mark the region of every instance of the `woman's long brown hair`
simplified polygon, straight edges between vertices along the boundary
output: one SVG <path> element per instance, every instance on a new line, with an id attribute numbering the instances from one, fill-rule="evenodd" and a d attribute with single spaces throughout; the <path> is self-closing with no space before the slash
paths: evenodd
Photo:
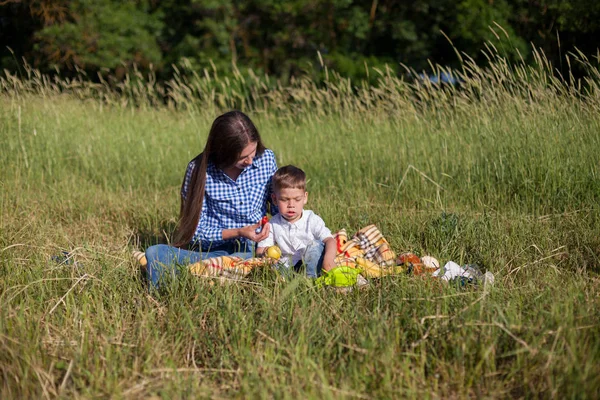
<path id="1" fill-rule="evenodd" d="M 189 245 L 195 233 L 200 217 L 205 191 L 206 176 L 208 164 L 212 163 L 220 170 L 234 165 L 247 145 L 251 143 L 257 143 L 256 157 L 260 156 L 265 151 L 258 131 L 248 116 L 239 111 L 230 111 L 216 118 L 211 127 L 203 152 L 196 156 L 192 161 L 195 165 L 185 199 L 182 195 L 181 201 L 179 225 L 175 237 L 174 246 L 181 248 Z"/>

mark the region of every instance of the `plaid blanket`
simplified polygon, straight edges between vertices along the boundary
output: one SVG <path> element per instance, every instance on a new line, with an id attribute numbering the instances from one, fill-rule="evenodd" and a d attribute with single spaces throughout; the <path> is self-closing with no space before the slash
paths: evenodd
<path id="1" fill-rule="evenodd" d="M 359 269 L 361 275 L 367 278 L 372 278 L 403 273 L 407 272 L 407 267 L 403 265 L 397 265 L 397 256 L 391 249 L 387 241 L 375 225 L 370 225 L 359 230 L 349 239 L 345 229 L 338 231 L 334 236 L 337 246 L 337 255 L 335 259 L 336 265 Z M 245 277 L 255 268 L 274 266 L 276 261 L 266 258 L 253 258 L 245 260 L 237 257 L 223 256 L 205 260 L 189 265 L 188 269 L 191 274 L 202 277 L 214 277 L 232 280 L 241 280 Z M 133 254 L 143 268 L 147 262 L 144 252 L 135 251 Z"/>

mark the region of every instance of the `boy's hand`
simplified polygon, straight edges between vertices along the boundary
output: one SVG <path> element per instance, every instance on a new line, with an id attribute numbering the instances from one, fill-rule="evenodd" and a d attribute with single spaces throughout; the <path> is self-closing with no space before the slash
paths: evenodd
<path id="1" fill-rule="evenodd" d="M 322 266 L 324 271 L 329 271 L 334 268 L 335 268 L 335 264 L 334 257 L 324 257 Z"/>

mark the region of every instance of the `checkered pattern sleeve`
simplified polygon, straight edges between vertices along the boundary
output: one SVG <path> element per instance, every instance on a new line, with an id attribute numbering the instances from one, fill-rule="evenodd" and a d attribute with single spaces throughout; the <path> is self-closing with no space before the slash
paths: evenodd
<path id="1" fill-rule="evenodd" d="M 204 247 L 208 246 L 212 243 L 223 243 L 222 230 L 228 228 L 223 228 L 210 217 L 208 203 L 206 194 L 205 194 L 199 222 L 196 231 L 192 240 L 194 244 L 199 243 Z"/>

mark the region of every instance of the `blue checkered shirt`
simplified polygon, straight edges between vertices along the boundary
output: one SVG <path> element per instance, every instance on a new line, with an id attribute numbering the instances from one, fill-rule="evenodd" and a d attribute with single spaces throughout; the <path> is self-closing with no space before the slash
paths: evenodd
<path id="1" fill-rule="evenodd" d="M 200 219 L 191 243 L 200 245 L 204 251 L 213 246 L 224 244 L 232 241 L 239 240 L 242 249 L 250 249 L 256 244 L 245 238 L 223 240 L 222 230 L 239 228 L 259 222 L 267 211 L 267 202 L 271 202 L 271 178 L 277 169 L 276 159 L 272 150 L 266 149 L 262 155 L 254 158 L 253 163 L 242 171 L 238 178 L 234 181 L 221 170 L 209 162 L 207 168 L 205 191 Z M 181 193 L 182 199 L 186 198 L 193 171 L 196 166 L 194 161 L 190 161 L 187 168 Z M 276 211 L 271 203 L 271 211 L 274 215 Z"/>

